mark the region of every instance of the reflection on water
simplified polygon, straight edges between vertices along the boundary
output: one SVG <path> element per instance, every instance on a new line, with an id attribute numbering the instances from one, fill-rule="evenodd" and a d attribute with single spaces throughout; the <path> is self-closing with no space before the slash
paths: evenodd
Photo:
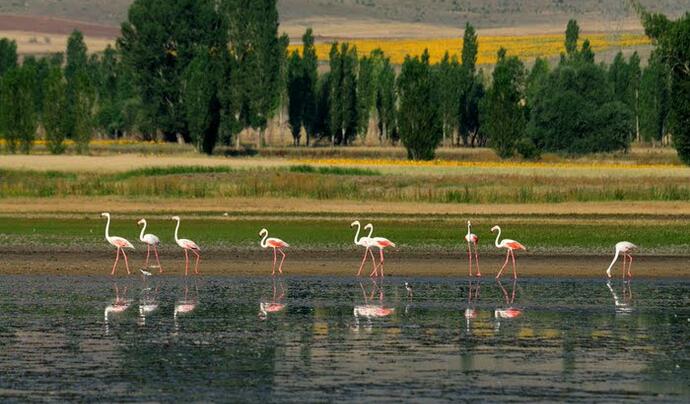
<path id="1" fill-rule="evenodd" d="M 211 401 L 281 401 L 448 400 L 495 399 L 617 401 L 628 399 L 637 401 L 686 400 L 690 395 L 690 349 L 687 342 L 690 329 L 689 280 L 604 283 L 600 280 L 520 279 L 518 283 L 459 279 L 415 279 L 413 298 L 409 298 L 403 282 L 395 278 L 376 281 L 345 278 L 183 278 L 124 279 L 115 284 L 105 277 L 39 277 L 1 276 L 0 285 L 0 397 L 5 401 L 45 400 L 96 401 L 171 401 L 176 400 Z"/>

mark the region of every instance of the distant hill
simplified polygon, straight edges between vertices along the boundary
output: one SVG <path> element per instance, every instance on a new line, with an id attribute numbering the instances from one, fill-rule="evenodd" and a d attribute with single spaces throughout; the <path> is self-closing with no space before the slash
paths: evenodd
<path id="1" fill-rule="evenodd" d="M 282 24 L 281 28 L 295 38 L 308 26 L 314 27 L 316 34 L 325 37 L 407 37 L 457 35 L 468 20 L 481 30 L 490 30 L 512 34 L 561 31 L 569 18 L 577 18 L 584 30 L 603 31 L 640 30 L 639 24 L 626 0 L 278 0 Z M 92 26 L 96 32 L 112 34 L 126 17 L 127 9 L 133 0 L 0 0 L 0 14 L 50 17 L 71 20 L 64 23 L 68 27 L 76 21 L 109 27 L 100 31 Z M 650 10 L 662 12 L 672 16 L 678 16 L 690 10 L 690 0 L 642 0 Z M 24 21 L 21 29 L 8 25 L 7 18 L 0 20 L 0 31 L 18 30 L 41 32 L 55 28 L 55 24 L 43 24 L 30 19 Z"/>

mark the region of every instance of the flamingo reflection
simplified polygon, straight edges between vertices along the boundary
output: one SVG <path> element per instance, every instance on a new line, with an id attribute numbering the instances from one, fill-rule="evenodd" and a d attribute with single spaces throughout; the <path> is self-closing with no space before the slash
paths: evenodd
<path id="1" fill-rule="evenodd" d="M 500 319 L 512 319 L 520 317 L 524 312 L 520 309 L 514 307 L 514 302 L 516 293 L 517 279 L 513 279 L 512 292 L 510 298 L 505 287 L 504 287 L 499 279 L 495 280 L 502 291 L 505 299 L 505 307 L 501 308 L 501 307 L 495 309 L 494 314 L 495 319 L 496 323 L 495 328 L 496 332 L 498 332 L 500 328 Z"/>
<path id="2" fill-rule="evenodd" d="M 144 326 L 146 322 L 146 317 L 154 312 L 158 309 L 159 305 L 157 301 L 158 289 L 158 285 L 154 288 L 146 286 L 146 279 L 144 282 L 144 286 L 141 292 L 138 308 L 139 312 L 139 318 L 138 323 L 140 326 Z"/>
<path id="3" fill-rule="evenodd" d="M 622 300 L 618 295 L 613 288 L 610 281 L 607 281 L 606 285 L 610 291 L 614 300 L 615 310 L 615 314 L 627 315 L 633 312 L 632 301 L 633 299 L 631 287 L 631 281 L 630 280 L 623 282 L 622 296 Z"/>
<path id="4" fill-rule="evenodd" d="M 371 293 L 368 295 L 362 282 L 359 282 L 364 301 L 364 305 L 356 305 L 353 310 L 355 322 L 353 327 L 355 331 L 359 331 L 359 321 L 361 316 L 366 319 L 367 323 L 366 330 L 372 330 L 372 319 L 379 318 L 384 318 L 389 316 L 395 312 L 395 308 L 386 307 L 384 303 L 384 298 L 383 283 L 380 288 L 378 284 L 374 279 L 371 279 L 372 285 Z M 378 302 L 374 303 L 374 296 L 378 290 Z"/>
<path id="5" fill-rule="evenodd" d="M 185 280 L 184 296 L 183 298 L 175 302 L 173 317 L 175 331 L 179 331 L 179 325 L 178 320 L 180 315 L 186 315 L 192 313 L 196 308 L 198 304 L 198 289 L 196 280 L 194 280 L 194 293 L 190 296 L 189 289 L 189 285 Z"/>
<path id="6" fill-rule="evenodd" d="M 466 330 L 469 334 L 472 320 L 476 319 L 479 311 L 476 307 L 477 300 L 479 299 L 480 287 L 480 281 L 478 280 L 473 283 L 473 279 L 470 278 L 469 282 L 468 291 L 468 305 L 466 309 L 464 314 L 466 321 Z"/>
<path id="7" fill-rule="evenodd" d="M 124 287 L 123 292 L 121 297 L 117 283 L 114 283 L 113 285 L 115 293 L 115 298 L 113 302 L 107 305 L 104 311 L 104 317 L 105 331 L 107 335 L 109 332 L 109 323 L 111 315 L 124 313 L 131 305 L 132 300 L 126 298 L 127 287 Z"/>
<path id="8" fill-rule="evenodd" d="M 277 313 L 282 311 L 286 308 L 286 304 L 284 302 L 285 295 L 286 293 L 284 283 L 282 279 L 279 282 L 280 295 L 277 292 L 276 284 L 276 280 L 277 279 L 273 278 L 272 291 L 273 289 L 273 296 L 271 301 L 260 301 L 259 306 L 259 315 L 258 315 L 261 320 L 266 320 L 269 313 Z"/>

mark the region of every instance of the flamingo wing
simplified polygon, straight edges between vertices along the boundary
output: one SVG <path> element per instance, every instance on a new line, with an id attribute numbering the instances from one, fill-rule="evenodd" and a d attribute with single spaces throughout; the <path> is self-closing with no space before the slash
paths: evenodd
<path id="1" fill-rule="evenodd" d="M 510 249 L 515 250 L 526 250 L 526 248 L 522 244 L 517 241 L 508 239 L 504 239 L 503 242 L 504 246 Z"/>
<path id="2" fill-rule="evenodd" d="M 383 248 L 388 247 L 395 247 L 396 245 L 391 241 L 385 238 L 381 237 L 374 237 L 373 240 L 377 247 Z"/>
<path id="3" fill-rule="evenodd" d="M 274 248 L 280 248 L 289 247 L 289 244 L 280 239 L 276 238 L 268 238 L 266 242 L 267 245 Z"/>
<path id="4" fill-rule="evenodd" d="M 466 241 L 474 243 L 478 242 L 478 238 L 475 234 L 472 233 L 465 235 L 465 237 L 464 237 Z"/>
<path id="5" fill-rule="evenodd" d="M 134 249 L 134 246 L 127 240 L 121 237 L 111 237 L 111 241 L 110 239 L 111 244 L 119 248 L 129 248 Z"/>
<path id="6" fill-rule="evenodd" d="M 143 238 L 144 243 L 151 245 L 159 245 L 160 243 L 160 239 L 156 236 L 152 234 L 145 234 Z"/>
<path id="7" fill-rule="evenodd" d="M 200 250 L 199 246 L 193 241 L 192 240 L 184 239 L 180 239 L 178 243 L 182 248 L 196 250 Z"/>

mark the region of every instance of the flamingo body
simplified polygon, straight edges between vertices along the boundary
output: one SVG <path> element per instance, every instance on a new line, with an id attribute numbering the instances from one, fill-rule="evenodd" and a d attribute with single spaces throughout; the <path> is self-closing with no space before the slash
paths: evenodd
<path id="1" fill-rule="evenodd" d="M 526 247 L 519 242 L 511 239 L 504 239 L 499 242 L 501 234 L 501 228 L 498 226 L 494 226 L 491 230 L 492 232 L 497 230 L 498 232 L 495 242 L 495 246 L 498 248 L 504 248 L 507 250 L 506 259 L 503 265 L 497 274 L 496 279 L 500 278 L 500 277 L 510 258 L 512 258 L 514 278 L 517 279 L 517 276 L 515 260 L 514 250 L 526 250 Z"/>
<path id="2" fill-rule="evenodd" d="M 152 234 L 145 234 L 144 236 L 140 238 L 140 242 L 141 241 L 150 246 L 158 246 L 160 243 L 160 239 L 156 236 Z"/>
<path id="3" fill-rule="evenodd" d="M 180 224 L 180 216 L 175 216 L 171 219 L 177 221 L 175 232 L 175 242 L 184 250 L 185 254 L 185 275 L 188 275 L 189 263 L 189 256 L 188 252 L 191 251 L 196 257 L 195 268 L 194 270 L 195 274 L 198 274 L 198 266 L 200 259 L 200 248 L 196 243 L 191 240 L 187 239 L 182 239 L 178 238 L 178 232 Z"/>
<path id="4" fill-rule="evenodd" d="M 267 229 L 263 228 L 259 233 L 260 236 L 264 238 L 260 241 L 260 246 L 263 248 L 273 248 L 273 253 L 274 257 L 272 275 L 275 275 L 275 268 L 277 260 L 277 252 L 280 252 L 282 254 L 282 258 L 280 264 L 278 268 L 279 273 L 282 274 L 282 266 L 286 257 L 286 255 L 283 250 L 283 248 L 289 247 L 289 244 L 282 240 L 277 238 L 269 238 Z"/>
<path id="5" fill-rule="evenodd" d="M 145 265 L 148 267 L 149 258 L 151 249 L 153 249 L 157 262 L 160 274 L 163 272 L 160 262 L 157 249 L 160 244 L 160 239 L 152 233 L 145 234 L 147 223 L 143 217 L 138 223 L 139 225 L 143 224 L 139 239 L 147 245 L 147 252 Z"/>
<path id="6" fill-rule="evenodd" d="M 615 253 L 612 261 L 606 272 L 608 278 L 611 278 L 611 269 L 621 253 L 623 256 L 623 278 L 627 277 L 626 276 L 626 263 L 629 258 L 630 262 L 627 267 L 627 276 L 632 277 L 631 271 L 630 270 L 633 258 L 630 253 L 637 250 L 637 246 L 627 241 L 622 241 L 615 244 Z"/>
<path id="7" fill-rule="evenodd" d="M 116 259 L 111 272 L 111 275 L 114 275 L 119 258 L 121 252 L 125 260 L 126 268 L 128 274 L 130 274 L 130 268 L 129 270 L 127 255 L 123 249 L 126 248 L 134 249 L 134 246 L 127 240 L 121 237 L 113 236 L 109 236 L 109 229 L 111 217 L 109 212 L 105 212 L 100 215 L 107 218 L 107 221 L 105 229 L 105 237 L 106 241 L 117 248 L 116 255 Z"/>

